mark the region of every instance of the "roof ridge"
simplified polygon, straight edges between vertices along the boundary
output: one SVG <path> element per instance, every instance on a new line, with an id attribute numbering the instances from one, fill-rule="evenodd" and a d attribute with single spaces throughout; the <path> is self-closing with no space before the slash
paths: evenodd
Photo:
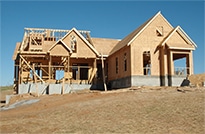
<path id="1" fill-rule="evenodd" d="M 114 40 L 118 40 L 118 41 L 122 39 L 120 39 L 108 38 L 95 37 L 91 37 L 91 39 L 101 39 Z"/>
<path id="2" fill-rule="evenodd" d="M 137 36 L 151 23 L 158 15 L 162 15 L 162 16 L 168 24 L 172 27 L 170 23 L 165 19 L 161 13 L 161 11 L 158 12 L 144 23 L 141 25 L 136 29 L 129 34 L 125 37 L 117 44 L 116 45 L 112 50 L 111 49 L 110 55 L 114 53 L 126 45 L 130 45 L 134 39 L 136 39 Z"/>

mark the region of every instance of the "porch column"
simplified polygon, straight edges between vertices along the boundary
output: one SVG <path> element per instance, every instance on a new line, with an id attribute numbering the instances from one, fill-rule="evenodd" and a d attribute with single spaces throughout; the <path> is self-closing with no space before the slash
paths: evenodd
<path id="1" fill-rule="evenodd" d="M 173 58 L 173 54 L 170 50 L 170 75 L 174 75 L 174 63 Z"/>
<path id="2" fill-rule="evenodd" d="M 165 86 L 165 71 L 164 58 L 164 46 L 161 46 L 160 49 L 160 84 L 161 86 Z"/>
<path id="3" fill-rule="evenodd" d="M 93 73 L 95 73 L 93 77 L 94 77 L 94 84 L 96 84 L 96 76 L 97 72 L 96 74 L 97 70 L 97 59 L 95 57 L 93 64 L 93 69 L 94 69 Z M 96 71 L 95 72 L 95 70 L 96 70 Z"/>
<path id="4" fill-rule="evenodd" d="M 167 65 L 168 69 L 168 86 L 172 86 L 172 76 L 174 71 L 173 58 L 173 54 L 170 49 L 169 51 L 168 49 L 168 57 L 167 55 L 168 63 L 168 67 Z"/>
<path id="5" fill-rule="evenodd" d="M 191 50 L 190 53 L 186 55 L 186 63 L 187 71 L 187 75 L 192 75 L 193 73 L 193 59 L 192 55 L 193 57 L 192 52 Z"/>
<path id="6" fill-rule="evenodd" d="M 68 75 L 69 79 L 68 77 L 68 83 L 70 83 L 70 78 L 71 80 L 70 75 L 70 56 L 71 55 L 67 56 L 67 70 L 68 68 L 67 72 L 69 76 Z"/>
<path id="7" fill-rule="evenodd" d="M 104 62 L 103 55 L 101 54 L 102 68 L 103 82 L 104 86 L 104 90 L 107 91 L 107 88 L 105 78 L 104 66 Z"/>

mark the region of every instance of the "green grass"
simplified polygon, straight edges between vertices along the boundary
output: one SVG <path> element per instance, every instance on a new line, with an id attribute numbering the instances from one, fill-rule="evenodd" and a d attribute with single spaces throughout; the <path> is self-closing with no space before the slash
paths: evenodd
<path id="1" fill-rule="evenodd" d="M 11 85 L 9 86 L 0 86 L 0 91 L 11 90 L 13 90 L 13 86 Z"/>

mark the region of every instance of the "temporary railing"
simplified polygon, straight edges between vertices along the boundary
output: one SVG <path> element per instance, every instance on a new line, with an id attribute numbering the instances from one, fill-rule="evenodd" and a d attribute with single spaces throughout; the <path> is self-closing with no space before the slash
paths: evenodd
<path id="1" fill-rule="evenodd" d="M 189 73 L 189 69 L 191 68 L 187 67 L 175 67 L 174 70 L 174 75 L 187 75 Z"/>
<path id="2" fill-rule="evenodd" d="M 144 75 L 151 75 L 151 67 L 143 67 L 144 73 Z"/>

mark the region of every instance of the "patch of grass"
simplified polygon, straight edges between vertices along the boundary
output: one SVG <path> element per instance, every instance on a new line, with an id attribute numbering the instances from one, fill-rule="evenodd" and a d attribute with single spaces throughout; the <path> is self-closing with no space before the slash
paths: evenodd
<path id="1" fill-rule="evenodd" d="M 9 86 L 2 86 L 0 87 L 0 91 L 13 90 L 13 86 L 11 85 Z"/>

